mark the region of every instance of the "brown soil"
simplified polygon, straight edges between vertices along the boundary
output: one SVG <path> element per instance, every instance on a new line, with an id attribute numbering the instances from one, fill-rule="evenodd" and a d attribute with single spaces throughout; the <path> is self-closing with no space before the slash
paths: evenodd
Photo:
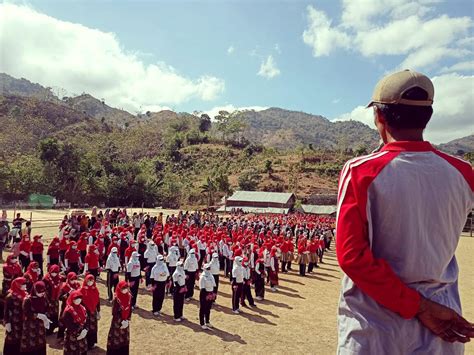
<path id="1" fill-rule="evenodd" d="M 202 331 L 199 326 L 197 301 L 185 303 L 184 314 L 188 321 L 177 324 L 172 320 L 172 298 L 165 298 L 162 317 L 154 317 L 151 313 L 151 296 L 142 285 L 138 299 L 139 308 L 133 313 L 131 325 L 131 354 L 186 353 L 298 353 L 335 354 L 337 342 L 337 330 L 336 317 L 341 273 L 333 252 L 328 252 L 325 257 L 325 263 L 311 276 L 304 278 L 297 275 L 296 271 L 281 276 L 279 292 L 274 293 L 267 289 L 265 302 L 257 302 L 259 308 L 245 309 L 243 314 L 237 316 L 231 312 L 231 291 L 228 281 L 222 280 L 217 304 L 211 312 L 211 321 L 216 328 L 211 331 Z M 474 252 L 474 238 L 462 237 L 457 253 L 460 269 L 460 289 L 465 317 L 472 322 L 474 318 L 474 268 L 472 256 Z M 102 299 L 102 317 L 99 323 L 99 345 L 90 354 L 105 354 L 108 329 L 110 324 L 110 305 Z M 63 351 L 52 335 L 48 340 L 48 354 L 59 354 Z M 49 240 L 55 232 L 56 228 L 37 229 Z M 466 347 L 466 354 L 474 354 L 474 346 L 470 343 Z M 102 298 L 105 298 L 106 292 L 103 281 L 99 286 Z M 0 331 L 0 345 L 3 345 L 4 332 Z M 44 218 L 56 215 L 45 211 Z"/>

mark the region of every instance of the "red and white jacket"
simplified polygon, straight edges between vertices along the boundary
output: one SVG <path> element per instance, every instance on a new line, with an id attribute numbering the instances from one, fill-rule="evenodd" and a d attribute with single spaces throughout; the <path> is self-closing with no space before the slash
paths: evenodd
<path id="1" fill-rule="evenodd" d="M 461 308 L 457 286 L 458 274 L 455 252 L 467 215 L 473 206 L 474 173 L 469 163 L 436 150 L 427 142 L 395 142 L 388 144 L 379 152 L 367 156 L 356 158 L 346 163 L 341 173 L 339 185 L 336 243 L 338 261 L 345 274 L 343 281 L 339 310 L 339 353 L 358 353 L 362 348 L 364 353 L 412 353 L 421 349 L 429 354 L 455 353 L 460 344 L 446 343 L 430 334 L 414 317 L 419 307 L 420 294 L 434 301 L 444 304 L 461 313 Z"/>

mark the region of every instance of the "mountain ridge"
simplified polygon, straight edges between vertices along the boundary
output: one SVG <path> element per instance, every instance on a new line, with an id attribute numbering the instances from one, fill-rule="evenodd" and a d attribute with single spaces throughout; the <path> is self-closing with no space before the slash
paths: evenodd
<path id="1" fill-rule="evenodd" d="M 334 122 L 321 115 L 313 114 L 276 107 L 271 107 L 261 111 L 247 110 L 233 113 L 244 124 L 242 135 L 252 143 L 280 149 L 294 149 L 305 145 L 325 149 L 356 149 L 365 148 L 369 151 L 376 146 L 379 140 L 378 133 L 367 125 L 355 120 Z M 73 97 L 58 98 L 49 87 L 44 87 L 37 83 L 33 83 L 25 78 L 17 79 L 5 73 L 0 73 L 0 95 L 7 99 L 3 101 L 3 105 L 13 101 L 12 96 L 25 97 L 31 99 L 31 106 L 37 106 L 37 110 L 44 111 L 50 109 L 54 112 L 61 111 L 75 120 L 81 117 L 88 122 L 92 119 L 106 125 L 105 130 L 109 130 L 114 127 L 123 128 L 146 125 L 154 121 L 164 125 L 169 121 L 188 114 L 175 112 L 168 110 L 135 115 L 123 110 L 107 105 L 103 99 L 98 99 L 91 95 L 86 93 Z M 438 145 L 442 149 L 453 154 L 460 152 L 474 152 L 474 143 L 471 135 Z M 22 102 L 26 105 L 26 100 L 18 99 L 14 106 Z M 34 110 L 27 113 L 31 116 L 35 114 Z M 40 129 L 40 136 L 47 134 Z M 4 106 L 2 116 L 7 111 Z M 51 103 L 42 105 L 41 101 Z M 21 119 L 16 124 L 21 125 Z M 63 123 L 67 124 L 67 117 Z"/>

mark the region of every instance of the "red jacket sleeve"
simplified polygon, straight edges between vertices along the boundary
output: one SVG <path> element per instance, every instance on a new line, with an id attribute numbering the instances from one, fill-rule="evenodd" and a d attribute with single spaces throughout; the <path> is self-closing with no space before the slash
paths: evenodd
<path id="1" fill-rule="evenodd" d="M 414 317 L 418 311 L 421 297 L 419 293 L 405 285 L 393 271 L 388 263 L 384 260 L 375 258 L 370 248 L 366 218 L 361 215 L 361 210 L 355 192 L 357 188 L 353 180 L 350 180 L 344 194 L 341 198 L 338 215 L 337 226 L 337 239 L 336 248 L 338 261 L 342 269 L 360 290 L 385 307 L 407 319 Z"/>

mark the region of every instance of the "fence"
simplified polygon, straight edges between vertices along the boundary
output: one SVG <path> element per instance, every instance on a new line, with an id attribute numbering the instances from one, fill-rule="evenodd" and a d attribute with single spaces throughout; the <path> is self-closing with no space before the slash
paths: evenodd
<path id="1" fill-rule="evenodd" d="M 27 204 L 15 204 L 10 210 L 7 220 L 11 223 L 17 212 L 22 211 L 22 216 L 25 220 L 30 221 L 34 230 L 48 228 L 59 227 L 59 226 L 65 215 L 70 216 L 72 210 L 70 203 L 56 204 L 57 208 L 45 210 L 46 209 L 34 209 L 26 203 Z M 130 218 L 134 212 L 144 212 L 148 213 L 151 211 L 159 212 L 156 208 L 152 209 L 141 207 L 111 207 L 111 209 L 126 209 Z M 85 213 L 90 216 L 92 211 L 88 209 L 83 209 Z M 39 217 L 34 218 L 37 214 L 43 215 L 43 218 Z M 99 207 L 97 211 L 106 209 Z M 63 211 L 58 207 L 58 205 L 62 207 Z M 44 214 L 51 215 L 53 216 L 44 216 Z M 3 210 L 7 209 L 2 205 Z M 25 209 L 29 211 L 25 213 Z M 165 211 L 160 208 L 161 211 Z"/>

